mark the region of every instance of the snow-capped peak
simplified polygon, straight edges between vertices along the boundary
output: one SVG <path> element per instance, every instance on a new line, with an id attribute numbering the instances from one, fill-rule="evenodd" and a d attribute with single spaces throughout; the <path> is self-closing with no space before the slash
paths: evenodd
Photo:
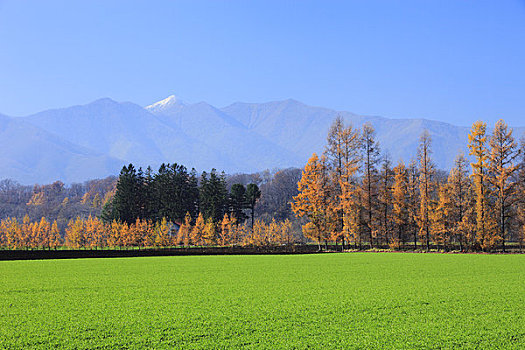
<path id="1" fill-rule="evenodd" d="M 187 104 L 186 103 L 178 98 L 174 95 L 172 95 L 162 100 L 152 104 L 146 107 L 145 108 L 151 112 L 156 113 L 168 113 L 172 110 L 177 109 L 179 109 Z"/>

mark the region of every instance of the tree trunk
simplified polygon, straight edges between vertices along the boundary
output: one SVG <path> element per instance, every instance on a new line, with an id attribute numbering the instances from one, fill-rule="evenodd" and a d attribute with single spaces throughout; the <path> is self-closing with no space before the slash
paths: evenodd
<path id="1" fill-rule="evenodd" d="M 254 221 L 254 206 L 251 206 L 251 227 L 253 233 Z"/>
<path id="2" fill-rule="evenodd" d="M 429 239 L 430 238 L 429 231 L 428 223 L 427 221 L 426 228 L 426 251 L 428 252 L 430 250 Z"/>
<path id="3" fill-rule="evenodd" d="M 504 201 L 502 197 L 500 200 L 500 218 L 501 224 L 502 244 L 502 248 L 504 254 L 505 252 L 505 218 Z"/>

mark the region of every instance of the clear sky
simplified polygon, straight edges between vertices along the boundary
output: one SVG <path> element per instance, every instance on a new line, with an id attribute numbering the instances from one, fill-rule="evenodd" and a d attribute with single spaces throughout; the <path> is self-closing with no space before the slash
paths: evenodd
<path id="1" fill-rule="evenodd" d="M 261 102 L 293 98 L 309 104 L 366 114 L 398 118 L 420 117 L 467 125 L 480 118 L 492 124 L 501 117 L 514 125 L 525 125 L 525 0 L 502 0 L 326 1 L 247 1 L 136 1 L 88 0 L 82 1 L 0 0 L 0 113 L 14 116 L 34 113 L 44 109 L 81 104 L 103 97 L 146 105 L 173 94 L 189 102 L 206 101 L 219 107 L 238 101 Z"/>

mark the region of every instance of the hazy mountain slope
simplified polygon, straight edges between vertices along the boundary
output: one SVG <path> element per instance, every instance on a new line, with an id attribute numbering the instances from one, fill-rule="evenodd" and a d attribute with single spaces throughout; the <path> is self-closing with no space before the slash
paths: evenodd
<path id="1" fill-rule="evenodd" d="M 200 167 L 215 162 L 231 167 L 229 161 L 220 157 L 220 152 L 212 149 L 185 134 L 175 125 L 168 125 L 143 108 L 135 104 L 127 102 L 121 103 L 108 99 L 102 99 L 86 105 L 47 111 L 27 117 L 27 121 L 44 129 L 55 132 L 67 140 L 112 156 L 117 157 L 127 163 L 132 162 L 138 166 L 146 167 L 150 165 L 155 168 L 163 162 L 177 162 L 190 167 Z"/>
<path id="2" fill-rule="evenodd" d="M 155 168 L 163 162 L 175 162 L 202 170 L 208 170 L 213 167 L 229 172 L 252 171 L 267 168 L 288 166 L 298 157 L 285 149 L 275 145 L 256 133 L 251 131 L 232 117 L 205 103 L 184 105 L 164 100 L 164 106 L 170 109 L 143 108 L 130 102 L 119 103 L 109 99 L 100 99 L 90 104 L 46 111 L 24 118 L 27 122 L 59 135 L 66 140 L 128 162 L 144 167 L 150 165 Z M 150 113 L 148 109 L 157 114 Z"/>
<path id="3" fill-rule="evenodd" d="M 24 118 L 29 122 L 44 129 L 55 133 L 69 141 L 127 161 L 132 158 L 142 161 L 148 159 L 157 162 L 163 160 L 164 156 L 157 146 L 155 141 L 150 137 L 151 133 L 162 129 L 161 123 L 156 118 L 139 106 L 131 103 L 118 103 L 110 99 L 101 99 L 86 105 L 46 111 Z"/>
<path id="4" fill-rule="evenodd" d="M 297 164 L 298 155 L 262 136 L 258 133 L 251 130 L 233 117 L 206 103 L 202 102 L 188 105 L 175 104 L 167 108 L 155 108 L 151 106 L 145 107 L 165 123 L 179 129 L 184 133 L 222 154 L 222 158 L 228 159 L 234 167 L 225 167 L 218 158 L 215 167 L 231 172 L 248 171 L 253 171 L 267 168 L 284 167 Z M 165 105 L 169 105 L 168 101 L 164 100 Z"/>
<path id="5" fill-rule="evenodd" d="M 145 108 L 129 102 L 120 103 L 106 98 L 84 105 L 46 111 L 22 118 L 11 118 L 0 115 L 0 178 L 10 177 L 23 183 L 61 181 L 70 182 L 117 174 L 123 164 L 131 162 L 142 167 L 150 165 L 155 168 L 163 162 L 176 162 L 201 171 L 215 168 L 229 172 L 253 172 L 270 168 L 303 167 L 312 152 L 322 152 L 325 146 L 328 128 L 338 114 L 358 128 L 367 121 L 374 125 L 382 150 L 388 150 L 394 163 L 401 159 L 407 162 L 416 155 L 419 137 L 424 129 L 428 129 L 433 139 L 433 157 L 439 168 L 450 168 L 458 151 L 468 153 L 467 138 L 469 128 L 423 119 L 393 119 L 359 115 L 325 108 L 309 106 L 294 100 L 289 100 L 257 104 L 253 103 L 235 103 L 220 110 L 204 102 L 189 104 L 171 96 Z M 525 128 L 515 128 L 515 135 L 518 140 Z"/>
<path id="6" fill-rule="evenodd" d="M 11 118 L 0 115 L 0 168 L 0 178 L 12 178 L 24 184 L 39 183 L 48 183 L 59 179 L 68 182 L 84 181 L 89 178 L 95 178 L 107 176 L 107 174 L 114 174 L 119 171 L 121 164 L 120 160 L 93 151 L 68 142 L 55 135 L 27 123 L 17 118 Z"/>
<path id="7" fill-rule="evenodd" d="M 274 102 L 257 104 L 253 103 L 236 103 L 221 109 L 251 129 L 272 140 L 284 147 L 300 155 L 302 165 L 313 152 L 321 152 L 326 144 L 326 137 L 329 127 L 337 115 L 341 115 L 346 121 L 359 128 L 364 122 L 370 122 L 375 128 L 382 150 L 387 150 L 395 163 L 402 158 L 406 163 L 416 156 L 419 137 L 425 128 L 429 131 L 433 139 L 433 158 L 438 166 L 442 168 L 451 168 L 458 152 L 462 151 L 468 155 L 467 142 L 468 128 L 441 122 L 422 119 L 392 119 L 370 116 L 362 116 L 347 112 L 309 106 L 294 100 L 287 100 Z M 516 128 L 515 133 L 519 137 L 523 132 L 525 128 Z"/>
<path id="8" fill-rule="evenodd" d="M 300 156 L 300 165 L 313 153 L 323 149 L 328 128 L 337 115 L 336 111 L 328 109 L 316 107 L 311 107 L 294 100 L 281 101 L 258 104 L 236 103 L 230 106 L 223 108 L 222 111 L 230 115 L 245 125 L 252 130 L 272 140 L 279 145 L 294 152 Z M 361 118 L 355 115 L 356 119 Z M 348 116 L 354 116 L 349 113 Z"/>

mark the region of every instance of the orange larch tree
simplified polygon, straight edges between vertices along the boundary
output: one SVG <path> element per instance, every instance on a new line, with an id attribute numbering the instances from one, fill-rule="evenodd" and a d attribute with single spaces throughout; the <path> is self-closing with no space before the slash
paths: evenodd
<path id="1" fill-rule="evenodd" d="M 191 231 L 191 240 L 194 245 L 203 245 L 204 243 L 204 234 L 205 222 L 202 213 L 199 213 L 196 220 L 194 225 Z"/>
<path id="2" fill-rule="evenodd" d="M 513 136 L 513 130 L 508 128 L 507 124 L 503 120 L 499 120 L 496 124 L 490 142 L 491 148 L 488 167 L 490 173 L 489 180 L 492 185 L 496 204 L 495 208 L 498 213 L 498 218 L 497 235 L 502 244 L 502 249 L 505 253 L 505 244 L 508 233 L 508 226 L 507 222 L 510 215 L 513 205 L 519 197 L 516 196 L 516 184 L 515 177 L 520 165 L 516 162 L 519 154 L 516 141 Z"/>
<path id="3" fill-rule="evenodd" d="M 468 134 L 470 153 L 474 158 L 474 162 L 471 163 L 472 169 L 472 177 L 474 180 L 474 184 L 476 196 L 476 238 L 480 245 L 484 250 L 491 249 L 494 241 L 493 236 L 493 229 L 494 229 L 492 213 L 489 200 L 489 178 L 488 163 L 490 152 L 486 145 L 487 141 L 486 130 L 486 123 L 477 120 L 472 126 L 469 136 Z"/>
<path id="4" fill-rule="evenodd" d="M 297 217 L 305 217 L 310 221 L 302 227 L 306 237 L 317 241 L 320 250 L 321 248 L 321 242 L 328 240 L 337 222 L 337 213 L 334 206 L 330 204 L 331 196 L 325 161 L 324 156 L 320 161 L 315 152 L 303 170 L 301 179 L 298 184 L 299 194 L 293 198 L 292 209 Z"/>
<path id="5" fill-rule="evenodd" d="M 404 241 L 404 235 L 409 226 L 409 208 L 408 179 L 408 172 L 405 164 L 401 162 L 393 169 L 394 177 L 394 182 L 392 192 L 392 202 L 393 206 L 392 211 L 392 218 L 397 234 L 393 235 L 389 237 L 389 245 L 393 248 L 399 248 Z"/>
<path id="6" fill-rule="evenodd" d="M 418 157 L 420 165 L 419 169 L 420 177 L 420 209 L 418 221 L 419 223 L 419 232 L 424 241 L 427 252 L 430 248 L 430 233 L 431 229 L 430 214 L 433 210 L 435 206 L 434 191 L 434 184 L 433 179 L 435 172 L 435 166 L 431 158 L 431 137 L 427 130 L 424 130 L 420 138 L 420 142 L 418 150 Z"/>

